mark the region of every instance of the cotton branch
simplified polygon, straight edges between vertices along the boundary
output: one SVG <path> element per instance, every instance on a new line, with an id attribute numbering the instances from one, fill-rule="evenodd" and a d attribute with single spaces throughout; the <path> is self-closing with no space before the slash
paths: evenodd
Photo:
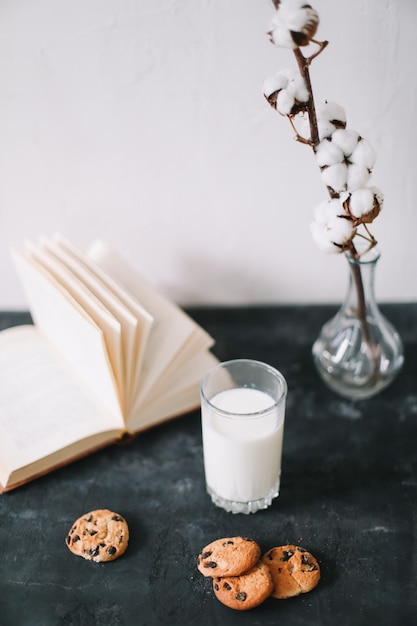
<path id="1" fill-rule="evenodd" d="M 316 57 L 327 46 L 328 42 L 326 41 L 321 43 L 322 44 L 318 52 L 310 57 L 305 57 L 298 46 L 294 49 L 294 53 L 301 76 L 304 78 L 305 84 L 309 94 L 309 99 L 306 106 L 309 118 L 310 132 L 310 146 L 311 144 L 314 150 L 320 141 L 317 122 L 317 118 L 310 76 L 309 67 L 312 59 Z"/>

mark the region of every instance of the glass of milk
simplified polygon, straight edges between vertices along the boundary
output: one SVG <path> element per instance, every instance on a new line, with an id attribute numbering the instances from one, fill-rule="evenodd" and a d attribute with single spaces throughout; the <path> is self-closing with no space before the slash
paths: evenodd
<path id="1" fill-rule="evenodd" d="M 206 373 L 201 383 L 201 403 L 204 464 L 207 490 L 214 504 L 234 513 L 252 513 L 268 507 L 279 494 L 287 383 L 280 372 L 265 363 L 248 359 L 237 359 L 218 364 Z"/>

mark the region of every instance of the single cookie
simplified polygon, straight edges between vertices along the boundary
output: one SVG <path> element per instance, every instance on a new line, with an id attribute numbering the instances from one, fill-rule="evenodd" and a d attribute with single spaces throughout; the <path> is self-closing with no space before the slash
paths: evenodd
<path id="1" fill-rule="evenodd" d="M 261 561 L 268 566 L 271 574 L 274 586 L 272 597 L 279 599 L 286 599 L 304 593 L 311 591 L 318 583 L 320 579 L 320 567 L 315 557 L 309 552 L 301 547 L 293 545 L 288 545 L 273 548 L 264 554 Z"/>
<path id="2" fill-rule="evenodd" d="M 260 546 L 253 540 L 238 536 L 236 537 L 218 539 L 209 544 L 203 549 L 198 558 L 198 570 L 205 576 L 210 577 L 237 576 L 251 569 L 259 560 L 261 555 Z"/>
<path id="3" fill-rule="evenodd" d="M 274 586 L 269 568 L 266 564 L 259 562 L 248 572 L 239 576 L 217 577 L 213 579 L 213 588 L 216 598 L 223 604 L 232 609 L 239 610 L 248 610 L 257 606 L 266 600 L 272 593 Z"/>
<path id="4" fill-rule="evenodd" d="M 109 510 L 104 509 L 90 512 L 77 519 L 72 526 L 66 538 L 66 544 L 71 552 L 88 560 L 99 562 L 105 562 L 114 560 L 124 553 L 127 547 L 129 538 L 129 533 L 128 526 L 124 518 L 118 514 Z"/>

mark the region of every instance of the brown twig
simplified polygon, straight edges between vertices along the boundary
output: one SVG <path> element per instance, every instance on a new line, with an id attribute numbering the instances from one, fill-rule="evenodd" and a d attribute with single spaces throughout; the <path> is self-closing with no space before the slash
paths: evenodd
<path id="1" fill-rule="evenodd" d="M 294 48 L 294 53 L 300 73 L 304 79 L 309 95 L 309 99 L 306 106 L 308 110 L 308 114 L 310 130 L 310 144 L 313 148 L 315 150 L 319 142 L 319 136 L 315 104 L 311 82 L 309 69 L 310 63 L 307 57 L 304 56 L 299 47 Z"/>

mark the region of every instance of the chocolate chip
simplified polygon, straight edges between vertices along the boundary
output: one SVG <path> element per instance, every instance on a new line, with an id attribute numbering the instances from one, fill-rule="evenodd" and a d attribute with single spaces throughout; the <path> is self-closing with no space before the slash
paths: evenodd
<path id="1" fill-rule="evenodd" d="M 113 515 L 112 518 L 113 521 L 123 521 L 122 517 L 118 515 Z"/>
<path id="2" fill-rule="evenodd" d="M 228 545 L 234 545 L 234 542 L 231 540 L 229 540 L 223 543 L 223 545 L 224 547 Z"/>
<path id="3" fill-rule="evenodd" d="M 90 530 L 90 536 L 93 536 L 98 533 L 97 532 L 96 530 L 92 530 L 91 532 Z"/>
<path id="4" fill-rule="evenodd" d="M 123 539 L 123 535 L 122 533 L 119 537 L 119 543 L 122 543 Z"/>
<path id="5" fill-rule="evenodd" d="M 225 582 L 224 584 L 224 588 L 228 590 L 231 590 L 232 588 L 229 583 Z"/>
<path id="6" fill-rule="evenodd" d="M 107 554 L 112 555 L 114 555 L 116 552 L 117 551 L 115 547 L 114 546 L 110 546 L 107 550 Z"/>
<path id="7" fill-rule="evenodd" d="M 206 568 L 208 568 L 213 569 L 217 567 L 217 563 L 213 561 L 210 561 L 204 564 L 205 569 Z"/>
<path id="8" fill-rule="evenodd" d="M 88 555 L 93 557 L 98 556 L 99 552 L 99 548 L 98 546 L 94 548 L 90 548 L 88 551 Z"/>
<path id="9" fill-rule="evenodd" d="M 212 551 L 206 551 L 208 552 L 204 552 L 201 556 L 202 559 L 207 559 L 212 553 Z"/>
<path id="10" fill-rule="evenodd" d="M 71 538 L 69 534 L 66 538 L 66 543 L 69 545 L 71 541 Z"/>
<path id="11" fill-rule="evenodd" d="M 80 540 L 80 539 L 79 535 L 74 535 L 74 537 L 72 539 L 73 543 L 74 543 Z"/>
<path id="12" fill-rule="evenodd" d="M 302 553 L 306 552 L 306 550 L 304 548 L 296 546 L 298 547 L 296 548 L 297 550 L 298 551 Z"/>
<path id="13" fill-rule="evenodd" d="M 283 555 L 280 559 L 280 561 L 288 561 L 294 554 L 294 552 L 290 550 L 285 550 L 283 551 Z"/>
<path id="14" fill-rule="evenodd" d="M 304 568 L 304 571 L 309 572 L 313 571 L 318 569 L 316 565 L 312 563 L 306 568 Z"/>
<path id="15" fill-rule="evenodd" d="M 219 589 L 219 585 L 216 583 L 214 583 L 214 588 L 217 592 Z"/>
<path id="16" fill-rule="evenodd" d="M 86 518 L 85 519 L 86 522 L 91 522 L 93 518 L 92 515 L 90 515 Z"/>
<path id="17" fill-rule="evenodd" d="M 240 592 L 236 594 L 235 599 L 241 601 L 245 601 L 247 597 L 247 594 L 244 592 Z"/>

